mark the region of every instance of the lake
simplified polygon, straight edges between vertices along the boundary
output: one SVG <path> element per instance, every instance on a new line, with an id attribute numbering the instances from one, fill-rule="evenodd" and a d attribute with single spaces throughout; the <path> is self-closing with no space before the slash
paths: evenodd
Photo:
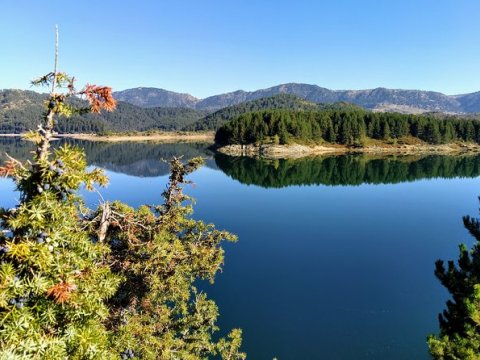
<path id="1" fill-rule="evenodd" d="M 237 234 L 240 240 L 235 244 L 226 244 L 226 258 L 224 270 L 213 285 L 199 284 L 217 302 L 221 314 L 219 324 L 224 331 L 237 326 L 244 330 L 244 350 L 250 359 L 375 359 L 429 359 L 425 336 L 438 330 L 437 314 L 443 310 L 448 295 L 433 274 L 435 259 L 456 259 L 460 242 L 472 246 L 473 240 L 463 227 L 462 215 L 477 215 L 480 190 L 480 156 L 401 156 L 377 157 L 356 155 L 309 158 L 298 160 L 258 160 L 214 155 L 205 144 L 100 143 L 68 140 L 85 148 L 89 164 L 104 168 L 110 179 L 110 186 L 98 190 L 106 200 L 118 199 L 134 206 L 159 203 L 167 182 L 168 164 L 160 160 L 182 155 L 186 157 L 204 156 L 207 164 L 189 177 L 195 184 L 186 191 L 197 200 L 194 216 Z M 0 151 L 25 160 L 32 146 L 18 140 L 0 138 Z M 11 181 L 0 178 L 0 206 L 13 207 L 18 199 Z M 99 202 L 99 194 L 85 193 L 87 203 L 92 207 Z"/>

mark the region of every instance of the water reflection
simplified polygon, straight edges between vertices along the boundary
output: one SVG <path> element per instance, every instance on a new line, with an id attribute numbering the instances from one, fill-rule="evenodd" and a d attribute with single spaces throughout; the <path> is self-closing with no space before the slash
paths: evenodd
<path id="1" fill-rule="evenodd" d="M 431 178 L 454 178 L 458 177 L 473 178 L 480 175 L 480 155 L 447 156 L 441 155 L 378 156 L 366 155 L 351 155 L 310 157 L 299 159 L 257 159 L 246 157 L 233 157 L 211 152 L 208 143 L 166 143 L 144 142 L 97 142 L 81 140 L 64 139 L 55 142 L 56 148 L 65 142 L 85 149 L 88 163 L 118 173 L 140 177 L 156 177 L 168 174 L 168 164 L 161 159 L 170 159 L 174 156 L 182 156 L 186 159 L 199 156 L 205 158 L 207 167 L 221 170 L 227 175 L 243 184 L 257 185 L 266 188 L 278 188 L 295 185 L 350 185 L 371 184 L 391 184 Z M 0 161 L 5 160 L 5 152 L 17 159 L 24 160 L 28 159 L 33 148 L 32 144 L 16 138 L 0 138 Z"/>
<path id="2" fill-rule="evenodd" d="M 244 184 L 252 184 L 267 188 L 279 188 L 294 185 L 347 185 L 374 184 L 391 184 L 431 178 L 453 178 L 458 177 L 473 178 L 480 175 L 480 155 L 448 156 L 435 155 L 425 156 L 389 156 L 377 157 L 369 155 L 348 155 L 280 160 L 254 159 L 246 157 L 234 157 L 223 155 L 216 155 L 215 160 L 218 167 L 226 174 Z"/>
<path id="3" fill-rule="evenodd" d="M 209 157 L 209 167 L 217 166 L 223 171 L 213 171 L 206 166 L 193 174 L 190 179 L 199 186 L 186 189 L 197 200 L 194 216 L 237 234 L 240 242 L 226 245 L 226 266 L 208 293 L 217 301 L 221 313 L 220 328 L 241 327 L 244 331 L 244 349 L 252 359 L 287 359 L 380 360 L 429 359 L 425 335 L 438 330 L 437 312 L 444 308 L 447 294 L 432 272 L 436 258 L 453 259 L 458 256 L 457 243 L 463 241 L 471 248 L 472 240 L 458 222 L 462 215 L 476 212 L 476 202 L 472 201 L 478 192 L 479 159 L 475 156 L 403 156 L 391 157 L 344 156 L 274 161 L 214 156 L 204 144 L 102 143 L 72 142 L 86 148 L 89 163 L 106 168 L 111 181 L 109 187 L 100 190 L 106 201 L 120 200 L 134 206 L 160 203 L 160 194 L 167 183 L 166 170 L 159 159 L 177 155 Z M 14 139 L 0 139 L 0 154 L 7 150 L 12 156 L 27 159 L 31 146 Z M 14 206 L 16 202 L 12 184 L 3 178 L 0 182 L 0 206 Z M 92 207 L 98 203 L 98 193 L 86 193 L 86 204 Z M 373 186 L 365 184 L 400 183 L 393 186 Z M 314 184 L 344 185 L 349 184 L 362 186 L 314 186 Z M 413 181 L 430 177 L 431 181 Z M 283 187 L 266 191 L 265 187 Z M 261 185 L 247 187 L 241 183 Z"/>
<path id="4" fill-rule="evenodd" d="M 182 156 L 187 159 L 200 156 L 206 159 L 206 166 L 212 168 L 217 168 L 213 158 L 213 152 L 208 149 L 210 144 L 206 143 L 167 143 L 145 142 L 98 142 L 82 140 L 64 139 L 54 142 L 53 146 L 56 147 L 66 143 L 78 146 L 85 149 L 88 164 L 98 166 L 107 170 L 139 177 L 154 177 L 166 175 L 169 171 L 169 164 L 161 159 L 168 160 L 175 156 Z M 19 160 L 25 160 L 31 157 L 29 152 L 33 150 L 33 144 L 22 140 L 18 138 L 0 138 L 0 161 L 5 160 L 5 153 Z"/>

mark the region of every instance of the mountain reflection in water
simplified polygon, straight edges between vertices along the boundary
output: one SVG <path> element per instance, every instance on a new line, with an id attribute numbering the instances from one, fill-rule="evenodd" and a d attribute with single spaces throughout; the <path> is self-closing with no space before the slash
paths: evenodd
<path id="1" fill-rule="evenodd" d="M 389 156 L 355 155 L 320 156 L 297 159 L 263 159 L 244 157 L 233 157 L 215 153 L 209 149 L 210 144 L 206 143 L 108 142 L 99 142 L 82 140 L 62 139 L 54 143 L 54 148 L 66 143 L 85 148 L 88 163 L 114 172 L 140 177 L 156 177 L 168 174 L 169 170 L 168 160 L 175 156 L 182 156 L 187 159 L 200 156 L 206 159 L 206 166 L 213 169 L 219 169 L 227 175 L 243 184 L 256 185 L 266 188 L 278 188 L 295 185 L 335 185 L 386 184 L 392 184 L 432 178 L 473 178 L 480 175 L 480 155 L 467 154 L 454 156 L 440 155 L 401 155 Z M 27 160 L 34 145 L 17 138 L 0 138 L 0 160 L 5 160 L 5 153 L 19 160 Z"/>
<path id="2" fill-rule="evenodd" d="M 206 159 L 206 166 L 216 169 L 216 165 L 213 159 L 213 152 L 207 148 L 211 145 L 207 143 L 193 143 L 189 142 L 179 143 L 135 142 L 106 142 L 68 139 L 61 139 L 53 143 L 53 147 L 58 147 L 64 144 L 74 145 L 84 149 L 87 157 L 88 164 L 100 167 L 115 172 L 140 177 L 157 177 L 169 174 L 169 167 L 168 160 L 175 156 L 177 157 L 182 156 L 186 159 L 197 157 L 202 157 Z M 18 138 L 0 138 L 0 161 L 6 160 L 5 153 L 19 160 L 25 160 L 30 157 L 30 153 L 34 148 L 33 144 L 22 140 Z"/>
<path id="3" fill-rule="evenodd" d="M 133 142 L 118 143 L 60 140 L 54 146 L 69 143 L 86 149 L 88 164 L 107 169 L 110 185 L 99 190 L 106 201 L 120 200 L 134 207 L 144 204 L 158 204 L 167 181 L 168 164 L 160 160 L 183 155 L 185 159 L 197 156 L 205 157 L 207 165 L 188 177 L 199 186 L 185 189 L 197 201 L 193 216 L 238 234 L 239 243 L 225 245 L 227 263 L 213 286 L 205 285 L 207 294 L 219 304 L 221 329 L 242 328 L 244 332 L 244 349 L 251 359 L 290 359 L 377 360 L 428 359 L 426 335 L 438 331 L 437 315 L 444 307 L 448 295 L 433 274 L 435 259 L 455 259 L 458 255 L 458 243 L 462 242 L 471 248 L 472 240 L 461 224 L 461 215 L 476 213 L 480 168 L 480 157 L 476 155 L 444 156 L 385 156 L 347 155 L 285 160 L 270 160 L 216 155 L 208 149 L 209 144 Z M 34 145 L 12 138 L 0 138 L 0 158 L 4 152 L 21 160 L 29 159 Z M 0 206 L 13 207 L 19 201 L 10 180 L 0 179 Z M 84 192 L 86 205 L 94 208 L 100 200 L 98 193 Z"/>

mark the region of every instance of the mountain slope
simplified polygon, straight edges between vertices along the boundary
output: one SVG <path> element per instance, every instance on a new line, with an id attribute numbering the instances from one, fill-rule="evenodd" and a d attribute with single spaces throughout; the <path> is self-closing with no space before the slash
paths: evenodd
<path id="1" fill-rule="evenodd" d="M 197 108 L 212 110 L 242 102 L 275 95 L 282 93 L 292 94 L 309 101 L 319 103 L 332 103 L 342 101 L 352 103 L 368 109 L 384 111 L 397 110 L 400 112 L 429 112 L 433 111 L 458 113 L 463 111 L 460 102 L 454 97 L 448 96 L 437 92 L 413 90 L 396 90 L 381 88 L 369 90 L 345 90 L 335 91 L 320 87 L 315 85 L 290 83 L 250 92 L 238 91 L 231 93 L 213 96 L 199 101 L 196 105 Z"/>
<path id="2" fill-rule="evenodd" d="M 290 83 L 250 92 L 238 91 L 214 96 L 201 100 L 187 94 L 179 94 L 161 89 L 147 88 L 139 88 L 116 92 L 115 96 L 119 100 L 117 110 L 113 113 L 91 114 L 73 117 L 68 119 L 60 118 L 57 127 L 60 132 L 146 131 L 155 129 L 164 130 L 177 130 L 181 129 L 198 130 L 213 130 L 234 117 L 246 112 L 267 109 L 309 110 L 317 107 L 319 103 L 345 107 L 341 102 L 352 104 L 375 111 L 385 111 L 405 113 L 422 113 L 426 112 L 460 114 L 468 117 L 480 112 L 480 92 L 453 96 L 449 96 L 436 92 L 412 90 L 396 90 L 380 88 L 370 90 L 342 91 L 334 91 L 314 85 Z M 16 133 L 35 128 L 43 111 L 43 103 L 47 95 L 25 90 L 0 90 L 0 133 Z"/>
<path id="3" fill-rule="evenodd" d="M 144 131 L 156 129 L 163 130 L 176 130 L 192 123 L 205 116 L 207 112 L 186 108 L 143 108 L 124 102 L 119 101 L 116 109 L 113 113 L 105 112 L 98 114 L 88 114 L 80 116 L 76 115 L 68 119 L 60 117 L 56 127 L 59 132 L 81 132 L 94 133 L 109 131 Z M 43 104 L 46 98 L 46 94 L 39 94 L 33 91 L 13 90 L 0 90 L 0 133 L 17 133 L 36 128 L 44 109 Z M 77 99 L 72 100 L 77 103 L 81 101 Z"/>
<path id="4" fill-rule="evenodd" d="M 476 113 L 480 112 L 480 92 L 476 92 L 474 93 L 454 96 L 456 100 L 460 103 L 463 111 L 469 113 Z"/>
<path id="5" fill-rule="evenodd" d="M 185 130 L 193 131 L 206 130 L 215 130 L 228 121 L 244 113 L 254 111 L 265 109 L 278 109 L 301 110 L 311 110 L 318 109 L 318 104 L 312 103 L 290 94 L 277 94 L 277 95 L 244 102 L 239 104 L 226 107 L 206 116 L 198 121 L 186 127 Z"/>
<path id="6" fill-rule="evenodd" d="M 449 96 L 438 92 L 428 91 L 379 88 L 366 90 L 332 90 L 315 85 L 292 83 L 288 83 L 250 92 L 241 90 L 212 96 L 202 99 L 198 99 L 188 94 L 181 94 L 153 88 L 137 88 L 114 93 L 115 97 L 119 100 L 128 102 L 138 106 L 147 107 L 159 106 L 164 107 L 186 107 L 213 112 L 226 107 L 249 101 L 281 94 L 291 94 L 312 102 L 320 103 L 349 102 L 376 111 L 391 111 L 409 113 L 436 112 L 459 113 L 480 111 L 480 93 L 469 94 L 456 96 Z"/>
<path id="7" fill-rule="evenodd" d="M 129 89 L 112 93 L 116 100 L 127 102 L 134 105 L 147 108 L 148 107 L 174 107 L 195 108 L 195 104 L 199 101 L 198 99 L 189 94 L 185 94 L 154 88 L 139 87 L 137 88 Z"/>
<path id="8" fill-rule="evenodd" d="M 339 100 L 353 103 L 368 109 L 384 111 L 399 110 L 404 107 L 406 111 L 398 111 L 401 112 L 448 112 L 457 113 L 462 112 L 461 104 L 454 98 L 438 92 L 414 90 L 404 90 L 380 88 L 371 90 L 349 91 L 339 91 L 335 92 L 339 95 Z M 412 110 L 408 111 L 409 107 Z"/>

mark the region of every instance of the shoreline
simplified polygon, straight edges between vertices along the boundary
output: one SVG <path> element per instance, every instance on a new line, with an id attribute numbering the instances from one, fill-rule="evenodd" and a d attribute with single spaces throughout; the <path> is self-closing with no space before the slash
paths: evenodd
<path id="1" fill-rule="evenodd" d="M 387 145 L 383 146 L 375 145 L 363 147 L 350 147 L 343 145 L 317 145 L 311 146 L 295 144 L 289 145 L 229 145 L 217 148 L 216 151 L 223 154 L 233 156 L 239 156 L 258 157 L 275 159 L 288 158 L 299 158 L 318 155 L 355 154 L 359 154 L 398 155 L 432 154 L 445 155 L 473 153 L 480 153 L 480 144 L 468 143 L 462 144 L 454 143 L 450 144 L 433 145 L 429 144 L 405 145 Z"/>
<path id="2" fill-rule="evenodd" d="M 192 142 L 199 141 L 204 141 L 213 143 L 214 137 L 214 132 L 208 132 L 197 133 L 191 132 L 180 132 L 182 133 L 174 132 L 170 133 L 165 131 L 164 133 L 144 134 L 129 134 L 123 135 L 119 134 L 113 135 L 80 134 L 57 134 L 53 137 L 58 139 L 63 138 L 68 138 L 80 140 L 110 142 L 127 142 L 131 141 L 136 142 L 146 141 L 159 142 L 192 141 Z M 20 137 L 24 134 L 0 134 L 0 137 Z"/>
<path id="3" fill-rule="evenodd" d="M 363 147 L 351 147 L 344 145 L 331 144 L 319 145 L 302 145 L 298 144 L 284 145 L 263 144 L 233 145 L 228 145 L 221 147 L 216 147 L 215 151 L 230 156 L 239 156 L 258 157 L 274 159 L 289 158 L 300 158 L 310 156 L 352 154 L 395 155 L 437 154 L 442 155 L 452 155 L 469 153 L 473 154 L 480 153 L 480 144 L 472 143 L 430 144 L 410 144 L 394 145 L 377 143 Z M 74 134 L 55 134 L 54 139 L 67 138 L 81 140 L 103 142 L 157 142 L 161 143 L 184 142 L 207 142 L 215 146 L 214 141 L 215 132 L 161 132 L 150 134 L 124 134 L 102 135 L 80 133 Z M 0 137 L 20 137 L 24 134 L 0 134 Z"/>

